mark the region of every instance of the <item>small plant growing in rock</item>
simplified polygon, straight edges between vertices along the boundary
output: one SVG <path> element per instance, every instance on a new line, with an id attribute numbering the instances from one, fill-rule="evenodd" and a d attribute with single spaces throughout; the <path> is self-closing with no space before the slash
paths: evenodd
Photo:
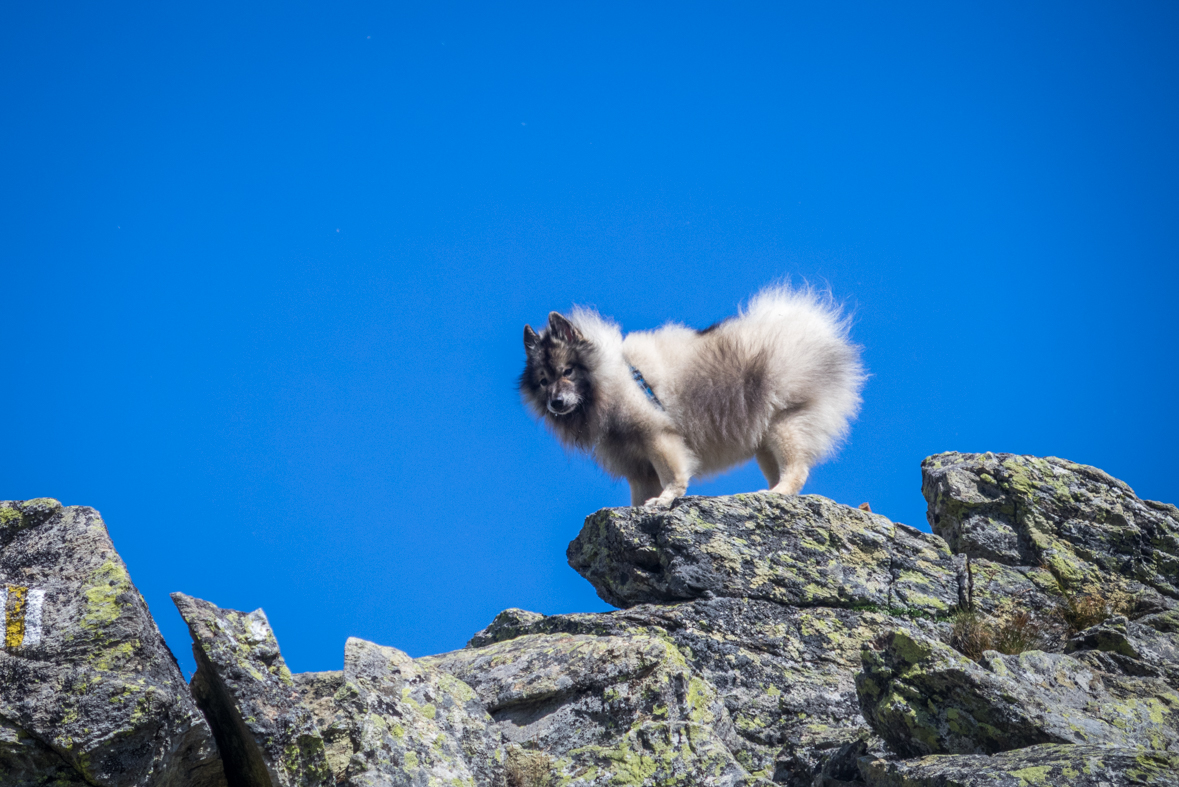
<path id="1" fill-rule="evenodd" d="M 506 773 L 508 787 L 550 787 L 553 781 L 552 764 L 551 758 L 542 752 L 525 750 L 516 746 L 511 746 L 508 751 Z"/>
<path id="2" fill-rule="evenodd" d="M 991 626 L 986 617 L 977 611 L 971 610 L 962 610 L 956 614 L 953 620 L 949 642 L 951 646 L 967 657 L 976 661 L 980 659 L 985 651 L 993 649 L 994 638 Z"/>
<path id="3" fill-rule="evenodd" d="M 993 649 L 1004 654 L 1017 654 L 1029 650 L 1045 650 L 1046 641 L 1044 626 L 1027 611 L 1018 611 L 1010 614 L 999 620 L 995 628 Z"/>
<path id="4" fill-rule="evenodd" d="M 1115 615 L 1132 612 L 1135 600 L 1134 596 L 1120 589 L 1092 588 L 1086 592 L 1066 594 L 1059 606 L 1059 613 L 1066 625 L 1070 636 L 1102 622 Z"/>
<path id="5" fill-rule="evenodd" d="M 1012 655 L 1031 650 L 1047 649 L 1049 643 L 1048 626 L 1027 611 L 1016 611 L 998 616 L 991 616 L 972 610 L 965 610 L 958 613 L 953 620 L 949 644 L 968 658 L 978 661 L 985 651 L 992 650 L 1007 655 Z"/>

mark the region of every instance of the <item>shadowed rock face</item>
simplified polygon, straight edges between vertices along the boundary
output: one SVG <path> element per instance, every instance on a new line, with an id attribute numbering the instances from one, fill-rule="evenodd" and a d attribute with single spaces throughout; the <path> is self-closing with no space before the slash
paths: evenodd
<path id="1" fill-rule="evenodd" d="M 249 613 L 221 609 L 210 603 L 175 592 L 172 597 L 192 636 L 198 669 L 192 680 L 193 692 L 211 724 L 222 756 L 231 787 L 251 785 L 326 785 L 332 783 L 324 742 L 310 710 L 304 706 L 290 670 L 286 666 L 265 614 L 260 610 Z"/>
<path id="2" fill-rule="evenodd" d="M 41 499 L 19 502 L 0 502 L 0 606 L 4 613 L 3 648 L 0 652 L 0 784 L 88 784 L 110 787 L 139 785 L 155 787 L 217 787 L 225 782 L 210 731 L 144 603 L 113 546 L 101 517 L 90 507 L 62 507 L 56 500 Z"/>
<path id="3" fill-rule="evenodd" d="M 0 656 L 0 785 L 145 785 L 246 786 L 562 787 L 740 785 L 807 787 L 875 787 L 1173 785 L 1179 760 L 1179 607 L 1175 508 L 1142 500 L 1100 471 L 1059 460 L 991 454 L 947 454 L 927 459 L 922 468 L 935 536 L 817 497 L 762 494 L 682 499 L 668 512 L 616 507 L 590 516 L 567 556 L 617 612 L 546 616 L 513 608 L 500 614 L 462 650 L 415 660 L 395 649 L 350 638 L 341 671 L 291 675 L 263 612 L 241 613 L 178 594 L 174 598 L 192 633 L 199 668 L 191 688 L 210 725 L 197 714 L 94 512 L 43 501 L 0 505 L 0 568 L 5 585 L 5 650 Z M 957 640 L 963 609 L 972 622 L 1052 620 L 1032 641 L 1044 649 L 1004 655 Z M 149 687 L 158 703 L 127 714 L 114 691 Z M 126 724 L 133 750 L 91 730 L 118 731 Z M 976 656 L 975 662 L 948 646 L 951 640 Z M 210 726 L 221 758 L 211 757 Z"/>
<path id="4" fill-rule="evenodd" d="M 44 785 L 54 785 L 58 787 L 86 787 L 87 781 L 57 753 L 22 729 L 0 718 L 0 782 L 9 787 L 40 787 Z"/>

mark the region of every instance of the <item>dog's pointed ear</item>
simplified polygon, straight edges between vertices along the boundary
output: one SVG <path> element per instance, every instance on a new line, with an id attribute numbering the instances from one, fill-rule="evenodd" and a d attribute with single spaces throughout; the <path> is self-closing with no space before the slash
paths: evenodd
<path id="1" fill-rule="evenodd" d="M 527 351 L 531 352 L 537 345 L 539 341 L 539 335 L 530 327 L 532 326 L 526 324 L 524 330 L 524 345 Z"/>
<path id="2" fill-rule="evenodd" d="M 570 343 L 582 339 L 581 335 L 573 325 L 562 315 L 554 311 L 549 314 L 549 323 L 550 329 L 557 333 L 557 335 L 565 341 Z"/>

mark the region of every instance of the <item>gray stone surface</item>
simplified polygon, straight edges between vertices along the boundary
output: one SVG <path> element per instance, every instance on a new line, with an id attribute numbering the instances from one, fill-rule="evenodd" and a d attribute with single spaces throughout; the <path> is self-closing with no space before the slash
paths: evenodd
<path id="1" fill-rule="evenodd" d="M 665 639 L 643 635 L 539 635 L 524 635 L 506 641 L 418 660 L 422 663 L 451 673 L 474 688 L 506 738 L 521 751 L 532 752 L 533 781 L 583 786 L 632 785 L 742 785 L 759 783 L 736 762 L 725 742 L 734 738 L 731 722 L 714 688 L 691 669 L 678 649 Z"/>
<path id="2" fill-rule="evenodd" d="M 311 712 L 300 703 L 301 695 L 280 653 L 277 641 L 262 610 L 247 613 L 219 608 L 211 603 L 175 592 L 171 597 L 188 626 L 194 643 L 193 650 L 198 668 L 192 680 L 193 693 L 212 726 L 231 787 L 238 785 L 271 785 L 281 787 L 330 785 L 334 780 L 327 763 L 325 746 Z"/>
<path id="3" fill-rule="evenodd" d="M 786 496 L 765 493 L 716 498 L 684 497 L 668 511 L 639 508 L 610 508 L 591 515 L 567 552 L 570 564 L 595 586 L 600 597 L 615 606 L 627 607 L 642 603 L 665 603 L 713 597 L 745 598 L 803 607 L 873 608 L 938 615 L 947 613 L 960 604 L 958 570 L 945 543 L 938 537 L 817 496 Z"/>
<path id="4" fill-rule="evenodd" d="M 0 783 L 6 787 L 85 787 L 87 783 L 78 771 L 69 765 L 60 755 L 20 728 L 0 718 Z"/>
<path id="5" fill-rule="evenodd" d="M 1119 578 L 1131 591 L 1146 587 L 1168 599 L 1179 599 L 1179 511 L 1172 505 L 1139 499 L 1126 484 L 1095 468 L 1052 457 L 1044 458 L 1006 454 L 964 454 L 951 452 L 929 457 L 922 464 L 923 492 L 929 504 L 929 524 L 956 552 L 1013 566 L 1044 566 L 1066 590 L 1078 591 Z"/>
<path id="6" fill-rule="evenodd" d="M 724 738 L 739 763 L 752 775 L 791 785 L 808 786 L 842 747 L 866 737 L 865 751 L 879 751 L 879 744 L 861 715 L 853 678 L 860 665 L 861 643 L 898 624 L 898 619 L 878 612 L 823 608 L 791 608 L 764 601 L 719 598 L 671 605 L 640 605 L 615 612 L 545 616 L 514 610 L 505 611 L 476 638 L 483 645 L 535 633 L 561 633 L 610 637 L 642 635 L 667 639 L 674 643 L 692 668 L 715 688 L 733 723 L 735 735 Z M 915 619 L 901 624 L 932 634 L 943 635 L 947 625 Z M 854 772 L 854 758 L 847 767 Z"/>
<path id="7" fill-rule="evenodd" d="M 1179 773 L 1179 755 L 1105 746 L 1045 744 L 991 756 L 979 755 L 935 755 L 907 761 L 863 760 L 860 768 L 868 787 L 1174 787 Z"/>
<path id="8" fill-rule="evenodd" d="M 1044 743 L 1082 743 L 1167 750 L 1179 743 L 1179 695 L 1160 678 L 1127 676 L 1101 672 L 1073 656 L 1030 651 L 1006 657 L 990 650 L 978 664 L 936 640 L 901 631 L 888 632 L 862 650 L 863 670 L 855 680 L 865 718 L 893 750 L 907 757 L 934 754 L 989 754 Z"/>
<path id="9" fill-rule="evenodd" d="M 352 638 L 346 642 L 343 671 L 291 675 L 262 609 L 247 613 L 218 608 L 214 604 L 177 593 L 172 597 L 191 630 L 198 667 L 191 686 L 211 722 L 220 747 L 231 787 L 315 787 L 321 785 L 354 787 L 452 785 L 456 787 L 498 787 L 504 783 L 504 755 L 500 735 L 472 689 L 450 675 L 414 661 L 401 651 Z"/>
<path id="10" fill-rule="evenodd" d="M 964 596 L 968 607 L 988 614 L 999 615 L 1018 609 L 1044 614 L 1051 614 L 1055 612 L 1063 600 L 1063 592 L 1054 575 L 1046 569 L 1038 566 L 1011 566 L 981 558 L 972 558 L 965 565 L 966 571 Z"/>
<path id="11" fill-rule="evenodd" d="M 4 613 L 3 648 L 0 652 L 0 774 L 5 784 L 71 783 L 78 780 L 101 787 L 218 787 L 225 782 L 210 731 L 144 603 L 96 510 L 83 507 L 63 507 L 53 499 L 0 502 L 0 591 Z M 35 775 L 44 763 L 44 782 Z"/>
<path id="12" fill-rule="evenodd" d="M 1173 688 L 1179 690 L 1179 639 L 1172 634 L 1160 632 L 1143 623 L 1130 621 L 1125 616 L 1114 616 L 1107 621 L 1080 632 L 1067 642 L 1065 651 L 1104 671 L 1120 673 L 1125 675 L 1162 678 Z"/>
<path id="13" fill-rule="evenodd" d="M 346 646 L 342 689 L 335 697 L 340 710 L 338 723 L 349 729 L 354 750 L 341 780 L 350 787 L 425 787 L 435 785 L 498 787 L 506 784 L 505 757 L 500 733 L 472 687 L 425 661 L 416 662 L 401 651 L 350 637 Z"/>
<path id="14" fill-rule="evenodd" d="M 0 572 L 5 598 L 4 650 L 0 658 L 0 785 L 33 786 L 352 787 L 541 787 L 739 785 L 806 787 L 907 787 L 1174 784 L 1179 748 L 1179 612 L 1175 508 L 1142 500 L 1100 471 L 1060 460 L 989 454 L 944 454 L 922 465 L 932 524 L 946 540 L 822 498 L 763 494 L 681 499 L 669 511 L 606 509 L 591 516 L 567 553 L 572 564 L 620 611 L 547 616 L 512 608 L 501 613 L 461 651 L 416 660 L 394 649 L 351 638 L 340 671 L 291 675 L 261 609 L 248 615 L 177 594 L 176 603 L 191 628 L 199 669 L 190 686 L 210 724 L 198 712 L 95 513 L 43 501 L 0 505 Z M 953 641 L 979 661 L 966 658 L 945 644 Z"/>
<path id="15" fill-rule="evenodd" d="M 299 696 L 299 703 L 310 712 L 323 743 L 327 765 L 337 783 L 343 782 L 354 751 L 352 740 L 352 727 L 349 716 L 341 712 L 340 702 L 343 697 L 340 693 L 344 686 L 344 674 L 342 670 L 295 674 L 293 678 L 295 688 Z"/>

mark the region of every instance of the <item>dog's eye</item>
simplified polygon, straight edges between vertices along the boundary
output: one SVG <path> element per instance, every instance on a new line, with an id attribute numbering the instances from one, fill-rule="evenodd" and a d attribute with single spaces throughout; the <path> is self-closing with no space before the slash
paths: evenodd
<path id="1" fill-rule="evenodd" d="M 548 386 L 549 382 L 547 378 L 542 376 L 539 380 L 540 385 L 544 386 Z"/>
<path id="2" fill-rule="evenodd" d="M 568 377 L 572 374 L 573 370 L 573 366 L 571 366 L 564 369 L 562 373 L 562 377 Z"/>

